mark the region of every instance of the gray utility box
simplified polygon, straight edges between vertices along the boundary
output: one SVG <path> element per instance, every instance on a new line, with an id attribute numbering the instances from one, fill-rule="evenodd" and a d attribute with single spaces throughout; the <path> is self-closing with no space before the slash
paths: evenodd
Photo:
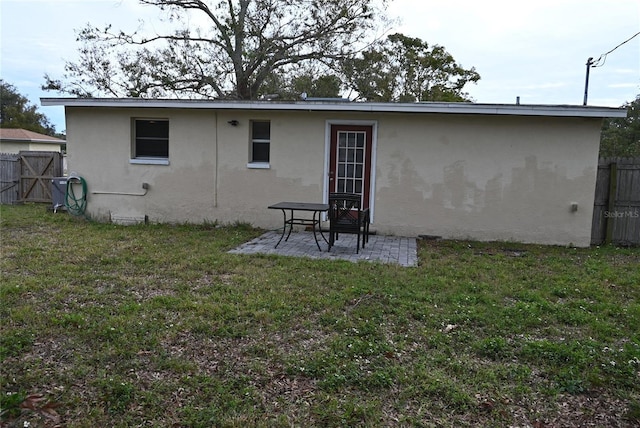
<path id="1" fill-rule="evenodd" d="M 66 177 L 55 177 L 51 180 L 52 186 L 52 192 L 53 211 L 55 212 L 60 209 L 61 210 L 66 210 L 66 205 L 65 207 L 67 184 L 68 178 Z"/>

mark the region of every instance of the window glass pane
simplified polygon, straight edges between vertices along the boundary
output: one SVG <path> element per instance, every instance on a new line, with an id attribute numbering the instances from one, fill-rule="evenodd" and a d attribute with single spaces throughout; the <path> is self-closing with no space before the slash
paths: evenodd
<path id="1" fill-rule="evenodd" d="M 357 180 L 356 182 L 356 186 L 355 193 L 362 194 L 362 180 Z"/>
<path id="2" fill-rule="evenodd" d="M 252 121 L 251 124 L 252 129 L 251 132 L 252 136 L 251 153 L 251 162 L 255 162 L 268 163 L 270 159 L 270 121 Z"/>
<path id="3" fill-rule="evenodd" d="M 136 146 L 136 157 L 168 157 L 168 140 L 146 139 L 138 139 Z"/>
<path id="4" fill-rule="evenodd" d="M 348 149 L 348 153 L 347 160 L 349 162 L 353 162 L 355 157 L 355 155 L 354 150 L 350 149 L 349 151 Z"/>
<path id="5" fill-rule="evenodd" d="M 355 177 L 360 178 L 364 177 L 363 176 L 363 165 L 361 164 L 356 164 L 356 170 Z"/>
<path id="6" fill-rule="evenodd" d="M 364 142 L 365 134 L 361 132 L 357 134 L 357 147 L 364 147 Z"/>
<path id="7" fill-rule="evenodd" d="M 364 151 L 360 149 L 358 149 L 356 155 L 356 162 L 361 163 L 363 162 L 364 155 Z"/>
<path id="8" fill-rule="evenodd" d="M 338 167 L 338 176 L 340 177 L 344 177 L 345 171 L 345 165 L 343 164 L 339 164 Z"/>
<path id="9" fill-rule="evenodd" d="M 260 122 L 254 121 L 256 122 L 252 122 L 252 139 L 270 140 L 270 122 Z"/>
<path id="10" fill-rule="evenodd" d="M 269 162 L 269 143 L 263 143 L 253 142 L 253 151 L 252 162 Z"/>
<path id="11" fill-rule="evenodd" d="M 165 120 L 141 119 L 135 120 L 135 140 L 134 157 L 153 157 L 168 158 L 169 154 L 168 148 L 169 140 L 169 121 Z"/>
<path id="12" fill-rule="evenodd" d="M 165 120 L 136 120 L 136 137 L 147 137 L 168 138 L 168 127 L 169 123 Z"/>
<path id="13" fill-rule="evenodd" d="M 338 141 L 340 146 L 342 147 L 346 146 L 346 135 L 344 132 L 340 132 L 338 136 Z"/>
<path id="14" fill-rule="evenodd" d="M 346 183 L 346 190 L 344 190 L 348 193 L 353 193 L 354 190 L 353 181 L 349 180 Z"/>
<path id="15" fill-rule="evenodd" d="M 345 192 L 345 180 L 343 179 L 339 179 L 338 181 L 337 192 Z"/>
<path id="16" fill-rule="evenodd" d="M 354 147 L 355 145 L 355 134 L 353 133 L 349 133 L 348 136 L 348 146 L 350 147 Z"/>
<path id="17" fill-rule="evenodd" d="M 342 162 L 346 161 L 346 149 L 341 149 L 343 148 L 339 149 L 339 161 Z"/>
<path id="18" fill-rule="evenodd" d="M 347 177 L 354 177 L 354 166 L 353 164 L 349 164 L 348 166 L 347 164 Z"/>

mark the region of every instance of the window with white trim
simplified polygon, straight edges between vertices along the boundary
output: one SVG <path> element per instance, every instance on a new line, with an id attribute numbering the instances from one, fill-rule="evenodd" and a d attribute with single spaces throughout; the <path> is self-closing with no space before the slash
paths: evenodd
<path id="1" fill-rule="evenodd" d="M 169 120 L 165 119 L 133 119 L 133 133 L 132 156 L 133 160 L 168 161 L 169 155 Z"/>
<path id="2" fill-rule="evenodd" d="M 270 159 L 270 121 L 251 121 L 251 135 L 250 158 L 250 163 L 255 164 L 268 164 Z"/>

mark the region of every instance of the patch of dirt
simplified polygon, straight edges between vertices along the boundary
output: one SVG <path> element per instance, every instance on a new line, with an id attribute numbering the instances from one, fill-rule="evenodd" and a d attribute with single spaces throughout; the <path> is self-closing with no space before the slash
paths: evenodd
<path id="1" fill-rule="evenodd" d="M 623 428 L 640 427 L 640 420 L 631 420 L 626 417 L 629 411 L 627 403 L 620 399 L 593 390 L 590 394 L 572 395 L 562 395 L 552 400 L 548 400 L 543 397 L 526 404 L 510 406 L 510 411 L 517 426 L 537 428 L 557 428 L 618 427 Z"/>

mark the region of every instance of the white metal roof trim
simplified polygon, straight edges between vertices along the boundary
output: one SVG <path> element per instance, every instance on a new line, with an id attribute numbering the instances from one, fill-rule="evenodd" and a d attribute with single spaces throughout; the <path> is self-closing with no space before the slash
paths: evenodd
<path id="1" fill-rule="evenodd" d="M 410 113 L 423 114 L 428 113 L 451 114 L 515 115 L 536 116 L 597 117 L 626 117 L 626 109 L 609 107 L 560 105 L 490 104 L 480 104 L 464 102 L 456 103 L 423 102 L 417 103 L 386 103 L 307 101 L 289 102 L 267 101 L 231 101 L 180 99 L 115 98 L 41 98 L 42 106 L 89 107 L 134 108 L 182 108 L 232 110 L 270 110 L 364 112 L 379 113 Z"/>

